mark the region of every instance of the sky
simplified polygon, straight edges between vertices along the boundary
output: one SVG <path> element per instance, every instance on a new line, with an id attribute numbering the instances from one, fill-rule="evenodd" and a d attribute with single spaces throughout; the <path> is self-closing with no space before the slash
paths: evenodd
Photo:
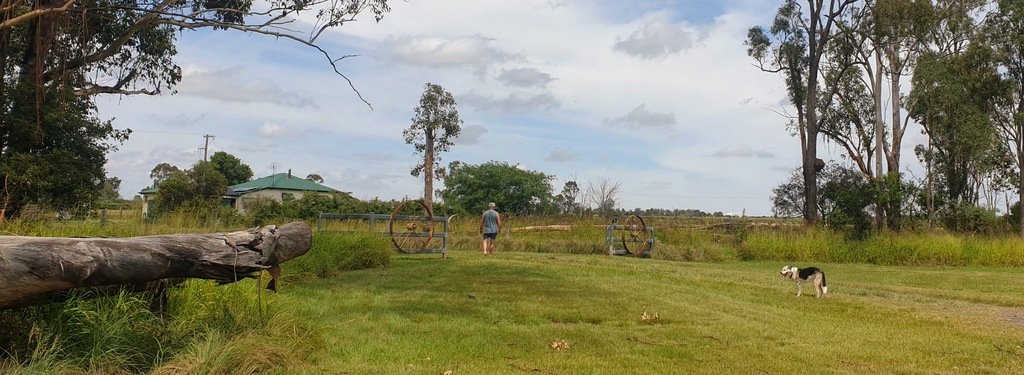
<path id="1" fill-rule="evenodd" d="M 318 44 L 336 57 L 351 55 L 337 65 L 371 107 L 364 103 L 316 50 L 287 40 L 237 32 L 205 31 L 179 33 L 177 62 L 184 74 L 175 92 L 154 96 L 105 96 L 98 98 L 99 116 L 132 131 L 131 138 L 108 157 L 107 174 L 122 179 L 121 196 L 130 198 L 152 183 L 148 175 L 155 165 L 165 162 L 185 169 L 203 158 L 204 135 L 212 135 L 207 153 L 225 150 L 253 168 L 255 178 L 289 171 L 300 177 L 318 173 L 327 185 L 362 199 L 420 198 L 423 181 L 409 174 L 419 158 L 401 135 L 408 127 L 426 83 L 439 84 L 455 97 L 464 127 L 451 150 L 440 155 L 443 165 L 455 160 L 474 165 L 496 160 L 551 175 L 554 194 L 570 179 L 581 185 L 619 183 L 619 208 L 698 209 L 707 212 L 771 216 L 771 190 L 783 182 L 800 163 L 799 140 L 786 129 L 787 100 L 782 77 L 757 70 L 742 43 L 750 26 L 769 24 L 780 0 L 659 0 L 637 1 L 587 0 L 391 0 L 391 11 L 378 23 L 369 15 L 322 35 Z M 819 158 L 841 162 L 840 149 L 823 143 Z M 918 132 L 910 130 L 904 147 L 920 143 Z"/>

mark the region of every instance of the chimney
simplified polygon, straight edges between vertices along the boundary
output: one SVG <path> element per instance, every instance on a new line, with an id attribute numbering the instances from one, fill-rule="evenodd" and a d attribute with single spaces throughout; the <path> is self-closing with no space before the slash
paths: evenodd
<path id="1" fill-rule="evenodd" d="M 292 170 L 290 169 L 288 169 L 288 176 L 287 176 L 290 180 L 292 177 Z"/>

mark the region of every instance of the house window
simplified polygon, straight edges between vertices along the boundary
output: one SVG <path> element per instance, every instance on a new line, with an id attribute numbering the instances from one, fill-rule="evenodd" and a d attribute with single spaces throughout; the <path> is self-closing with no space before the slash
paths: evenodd
<path id="1" fill-rule="evenodd" d="M 281 200 L 284 201 L 290 201 L 295 199 L 293 194 L 292 193 L 284 192 L 282 193 L 281 194 Z"/>

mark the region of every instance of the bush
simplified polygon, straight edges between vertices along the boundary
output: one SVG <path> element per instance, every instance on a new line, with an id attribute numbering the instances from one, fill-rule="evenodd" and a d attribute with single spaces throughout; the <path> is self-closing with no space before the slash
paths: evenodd
<path id="1" fill-rule="evenodd" d="M 999 218 L 994 211 L 990 210 L 971 204 L 966 204 L 953 205 L 943 210 L 942 219 L 946 228 L 953 231 L 963 233 L 991 234 L 998 233 L 1005 233 L 1008 229 L 1006 221 Z"/>

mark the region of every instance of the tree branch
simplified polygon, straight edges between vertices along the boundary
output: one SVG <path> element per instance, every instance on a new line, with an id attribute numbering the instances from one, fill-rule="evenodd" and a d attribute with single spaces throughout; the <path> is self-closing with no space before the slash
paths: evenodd
<path id="1" fill-rule="evenodd" d="M 75 0 L 68 0 L 62 6 L 56 7 L 36 9 L 6 20 L 0 23 L 0 30 L 10 28 L 30 21 L 36 18 L 52 13 L 65 13 L 75 2 Z M 6 12 L 17 6 L 17 1 L 9 6 L 2 9 L 0 9 L 0 12 Z"/>

